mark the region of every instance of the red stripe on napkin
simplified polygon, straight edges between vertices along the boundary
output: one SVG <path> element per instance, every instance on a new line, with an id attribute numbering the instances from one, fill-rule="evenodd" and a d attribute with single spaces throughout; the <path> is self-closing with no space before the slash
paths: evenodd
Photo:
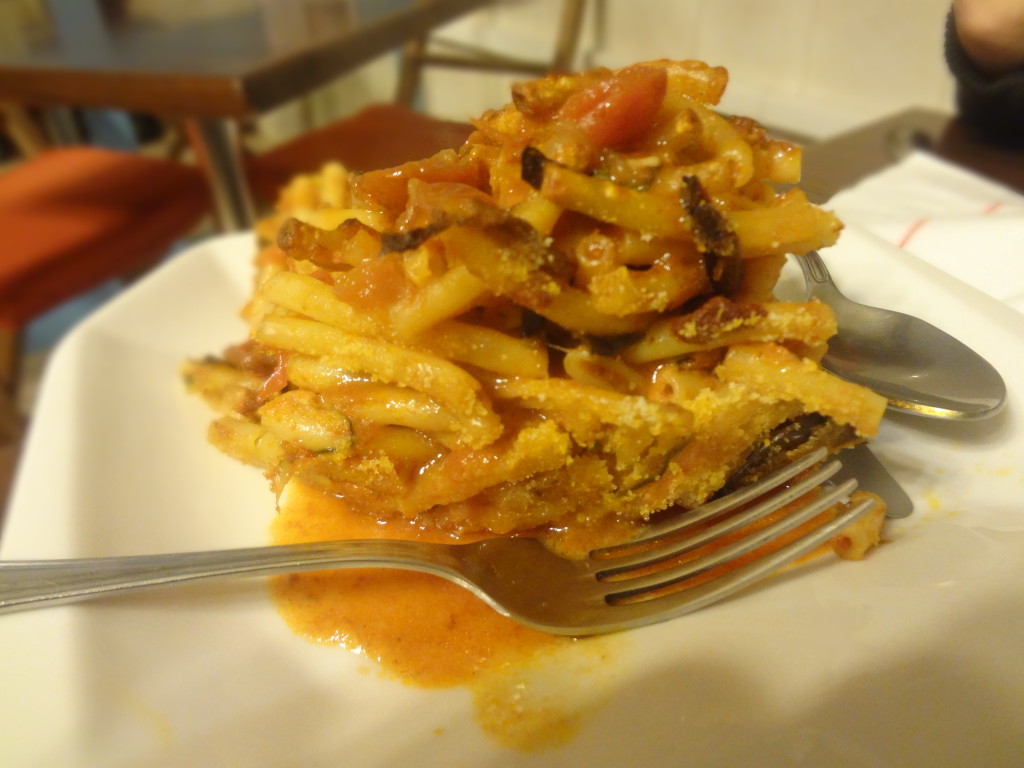
<path id="1" fill-rule="evenodd" d="M 899 240 L 897 245 L 901 248 L 905 248 L 913 237 L 929 220 L 927 217 L 916 220 L 910 226 Z"/>

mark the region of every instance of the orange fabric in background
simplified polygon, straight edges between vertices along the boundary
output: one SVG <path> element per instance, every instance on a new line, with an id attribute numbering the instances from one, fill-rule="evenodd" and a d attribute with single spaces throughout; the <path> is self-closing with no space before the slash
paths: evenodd
<path id="1" fill-rule="evenodd" d="M 0 174 L 0 323 L 15 328 L 62 302 L 116 277 L 131 275 L 156 262 L 210 210 L 209 194 L 199 170 L 171 161 L 92 147 L 78 147 L 48 149 Z"/>

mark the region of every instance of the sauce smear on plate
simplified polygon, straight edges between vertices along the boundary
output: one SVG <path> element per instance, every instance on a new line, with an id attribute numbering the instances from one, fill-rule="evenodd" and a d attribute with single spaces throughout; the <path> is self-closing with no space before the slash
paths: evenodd
<path id="1" fill-rule="evenodd" d="M 272 579 L 271 594 L 280 614 L 295 633 L 314 642 L 344 648 L 373 660 L 389 675 L 411 685 L 432 688 L 466 686 L 472 691 L 479 727 L 506 747 L 536 749 L 564 743 L 577 731 L 580 711 L 594 709 L 593 693 L 603 687 L 603 668 L 612 643 L 604 638 L 577 639 L 553 636 L 523 626 L 501 615 L 461 587 L 429 574 L 391 569 L 354 569 L 291 574 Z M 271 526 L 272 538 L 278 544 L 331 539 L 402 538 L 451 542 L 446 535 L 399 522 L 383 524 L 350 508 L 344 500 L 292 481 L 281 496 L 280 512 Z"/>

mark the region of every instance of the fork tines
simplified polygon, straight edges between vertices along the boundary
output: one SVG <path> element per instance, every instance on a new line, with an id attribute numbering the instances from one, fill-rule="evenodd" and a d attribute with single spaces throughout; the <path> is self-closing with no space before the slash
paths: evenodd
<path id="1" fill-rule="evenodd" d="M 849 524 L 868 512 L 875 502 L 870 498 L 844 509 L 827 520 L 816 519 L 835 505 L 847 503 L 857 484 L 853 478 L 835 486 L 826 483 L 842 467 L 836 459 L 816 467 L 827 455 L 823 448 L 755 483 L 688 513 L 683 513 L 652 526 L 641 539 L 591 552 L 591 562 L 598 580 L 605 583 L 607 603 L 618 604 L 672 598 L 692 610 L 716 601 L 816 549 Z"/>

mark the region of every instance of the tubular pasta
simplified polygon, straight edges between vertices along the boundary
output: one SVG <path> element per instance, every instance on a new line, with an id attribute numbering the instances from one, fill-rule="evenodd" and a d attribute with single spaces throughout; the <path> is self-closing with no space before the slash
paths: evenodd
<path id="1" fill-rule="evenodd" d="M 755 342 L 774 342 L 799 341 L 809 350 L 821 348 L 836 331 L 834 316 L 829 308 L 818 300 L 803 303 L 769 302 L 753 305 L 746 305 L 727 302 L 707 302 L 700 310 L 653 323 L 642 339 L 622 352 L 622 358 L 633 364 L 678 358 L 696 352 Z"/>
<path id="2" fill-rule="evenodd" d="M 465 438 L 468 445 L 483 445 L 495 439 L 501 432 L 500 423 L 491 409 L 480 399 L 480 384 L 461 368 L 439 357 L 386 342 L 371 340 L 317 322 L 295 318 L 266 318 L 254 333 L 254 339 L 266 345 L 321 358 L 341 375 L 360 375 L 378 381 L 412 387 L 424 392 L 452 411 L 467 427 Z"/>
<path id="3" fill-rule="evenodd" d="M 475 304 L 487 290 L 485 281 L 470 272 L 465 266 L 459 265 L 430 282 L 409 301 L 393 307 L 390 312 L 391 320 L 397 336 L 408 339 L 446 319 L 460 315 Z"/>
<path id="4" fill-rule="evenodd" d="M 291 184 L 260 233 L 277 232 L 261 244 L 255 290 L 244 312 L 250 336 L 217 358 L 186 363 L 185 382 L 222 414 L 210 428 L 210 441 L 230 455 L 264 469 L 278 493 L 292 478 L 341 497 L 355 510 L 380 519 L 399 517 L 458 535 L 541 534 L 567 551 L 596 542 L 604 531 L 636 530 L 653 516 L 689 508 L 821 445 L 836 451 L 874 434 L 886 401 L 827 373 L 818 365 L 836 321 L 824 303 L 777 301 L 772 291 L 787 254 L 826 247 L 837 239 L 842 224 L 791 186 L 799 179 L 800 148 L 772 137 L 752 119 L 721 116 L 714 108 L 726 86 L 726 70 L 697 62 L 652 61 L 623 68 L 548 77 L 514 86 L 512 103 L 481 115 L 463 147 L 390 169 L 353 174 L 335 165 Z M 881 517 L 849 534 L 842 552 L 857 558 L 876 540 Z"/>
<path id="5" fill-rule="evenodd" d="M 440 324 L 422 341 L 423 347 L 442 357 L 499 374 L 517 377 L 543 378 L 548 375 L 549 361 L 547 348 L 537 340 L 517 338 L 489 327 L 451 320 Z"/>
<path id="6" fill-rule="evenodd" d="M 273 305 L 354 334 L 369 336 L 379 334 L 379 327 L 369 318 L 357 312 L 353 307 L 337 298 L 329 285 L 311 276 L 295 272 L 282 271 L 271 275 L 260 286 L 261 298 Z"/>

